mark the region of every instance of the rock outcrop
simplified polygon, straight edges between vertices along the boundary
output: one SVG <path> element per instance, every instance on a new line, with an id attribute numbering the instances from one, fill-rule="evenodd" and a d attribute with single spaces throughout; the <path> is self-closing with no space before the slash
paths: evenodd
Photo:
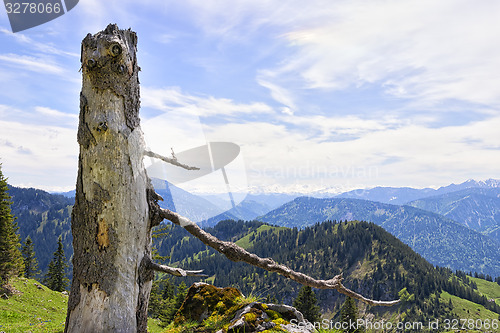
<path id="1" fill-rule="evenodd" d="M 248 302 L 238 289 L 229 287 L 225 288 L 220 288 L 204 283 L 195 283 L 189 289 L 185 300 L 174 319 L 174 323 L 183 331 L 181 327 L 188 325 L 185 332 L 226 333 L 276 332 L 309 333 L 312 332 L 300 324 L 305 322 L 301 313 L 293 307 L 280 304 L 268 304 L 257 302 Z"/>

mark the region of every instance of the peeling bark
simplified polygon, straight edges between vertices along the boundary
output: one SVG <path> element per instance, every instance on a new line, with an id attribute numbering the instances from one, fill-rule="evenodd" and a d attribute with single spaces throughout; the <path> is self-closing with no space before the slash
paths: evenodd
<path id="1" fill-rule="evenodd" d="M 142 258 L 151 256 L 151 227 L 147 191 L 150 185 L 143 163 L 144 140 L 139 124 L 139 94 L 138 67 L 136 61 L 136 34 L 129 30 L 119 30 L 116 25 L 109 25 L 105 30 L 94 35 L 87 35 L 82 43 L 82 89 L 80 97 L 80 113 L 78 135 L 80 151 L 75 203 L 72 214 L 72 227 L 74 252 L 73 263 L 73 278 L 69 300 L 65 332 L 146 332 L 147 308 L 153 275 L 150 269 L 141 267 Z"/>

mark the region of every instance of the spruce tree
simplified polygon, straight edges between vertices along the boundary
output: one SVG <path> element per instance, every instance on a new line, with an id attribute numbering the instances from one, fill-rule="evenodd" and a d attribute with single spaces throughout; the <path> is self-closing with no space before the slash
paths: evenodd
<path id="1" fill-rule="evenodd" d="M 159 318 L 164 324 L 168 324 L 174 319 L 175 315 L 182 305 L 187 294 L 187 286 L 183 280 L 177 288 L 177 292 L 173 298 L 164 299 L 165 302 L 164 307 L 164 313 L 160 314 Z"/>
<path id="2" fill-rule="evenodd" d="M 21 251 L 24 259 L 24 277 L 29 278 L 33 278 L 39 274 L 38 265 L 34 250 L 34 246 L 31 239 L 28 235 Z"/>
<path id="3" fill-rule="evenodd" d="M 49 264 L 48 271 L 45 282 L 48 288 L 52 289 L 52 290 L 61 292 L 65 290 L 70 280 L 65 276 L 65 271 L 68 266 L 64 253 L 62 241 L 62 237 L 59 235 L 58 243 L 58 247 L 54 254 L 53 258 Z"/>
<path id="4" fill-rule="evenodd" d="M 23 260 L 19 249 L 20 245 L 19 237 L 16 233 L 18 229 L 17 224 L 14 217 L 11 213 L 11 209 L 10 207 L 12 203 L 8 191 L 7 179 L 3 175 L 0 163 L 0 286 L 8 283 L 10 277 L 20 274 L 23 270 Z"/>
<path id="5" fill-rule="evenodd" d="M 161 311 L 162 300 L 160 286 L 159 280 L 154 280 L 153 283 L 151 290 L 149 303 L 148 306 L 148 316 L 152 317 L 153 318 L 158 318 L 159 315 Z"/>
<path id="6" fill-rule="evenodd" d="M 312 323 L 320 321 L 321 317 L 320 307 L 317 304 L 317 299 L 315 294 L 310 286 L 303 286 L 300 290 L 298 295 L 296 299 L 294 300 L 293 305 L 296 309 L 302 313 L 305 319 Z"/>
<path id="7" fill-rule="evenodd" d="M 342 327 L 348 327 L 342 331 L 345 333 L 355 333 L 362 332 L 362 328 L 357 326 L 352 323 L 357 323 L 358 313 L 358 309 L 355 302 L 351 297 L 347 297 L 341 309 L 341 322 L 346 324 Z"/>

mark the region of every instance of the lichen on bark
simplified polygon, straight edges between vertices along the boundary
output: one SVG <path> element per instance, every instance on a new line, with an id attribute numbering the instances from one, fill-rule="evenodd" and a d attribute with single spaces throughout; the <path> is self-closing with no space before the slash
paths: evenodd
<path id="1" fill-rule="evenodd" d="M 73 278 L 69 300 L 65 332 L 147 332 L 147 308 L 153 275 L 151 270 L 142 263 L 145 257 L 149 258 L 151 253 L 151 227 L 147 191 L 150 185 L 143 163 L 144 140 L 139 121 L 139 86 L 136 53 L 137 36 L 130 30 L 121 30 L 115 25 L 109 25 L 106 29 L 94 35 L 87 35 L 82 42 L 82 89 L 80 97 L 80 113 L 77 139 L 80 147 L 75 203 L 72 214 L 72 227 L 74 252 L 73 263 Z"/>

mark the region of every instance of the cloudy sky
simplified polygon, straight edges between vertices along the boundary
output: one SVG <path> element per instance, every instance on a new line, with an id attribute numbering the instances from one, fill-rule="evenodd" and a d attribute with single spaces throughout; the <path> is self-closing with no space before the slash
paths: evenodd
<path id="1" fill-rule="evenodd" d="M 73 189 L 76 179 L 78 147 L 76 141 L 81 81 L 79 54 L 81 41 L 87 33 L 96 33 L 111 23 L 137 31 L 142 103 L 142 126 L 149 146 L 164 153 L 179 152 L 213 141 L 234 142 L 241 147 L 240 155 L 228 170 L 232 183 L 255 191 L 310 192 L 325 188 L 337 191 L 363 187 L 390 186 L 436 187 L 471 179 L 500 178 L 500 21 L 500 2 L 495 0 L 475 1 L 445 0 L 320 0 L 298 1 L 258 0 L 184 0 L 108 1 L 80 0 L 79 4 L 67 14 L 43 25 L 12 34 L 6 11 L 0 8 L 0 160 L 4 174 L 12 185 L 35 187 L 53 191 Z M 197 191 L 210 191 L 199 181 Z"/>

